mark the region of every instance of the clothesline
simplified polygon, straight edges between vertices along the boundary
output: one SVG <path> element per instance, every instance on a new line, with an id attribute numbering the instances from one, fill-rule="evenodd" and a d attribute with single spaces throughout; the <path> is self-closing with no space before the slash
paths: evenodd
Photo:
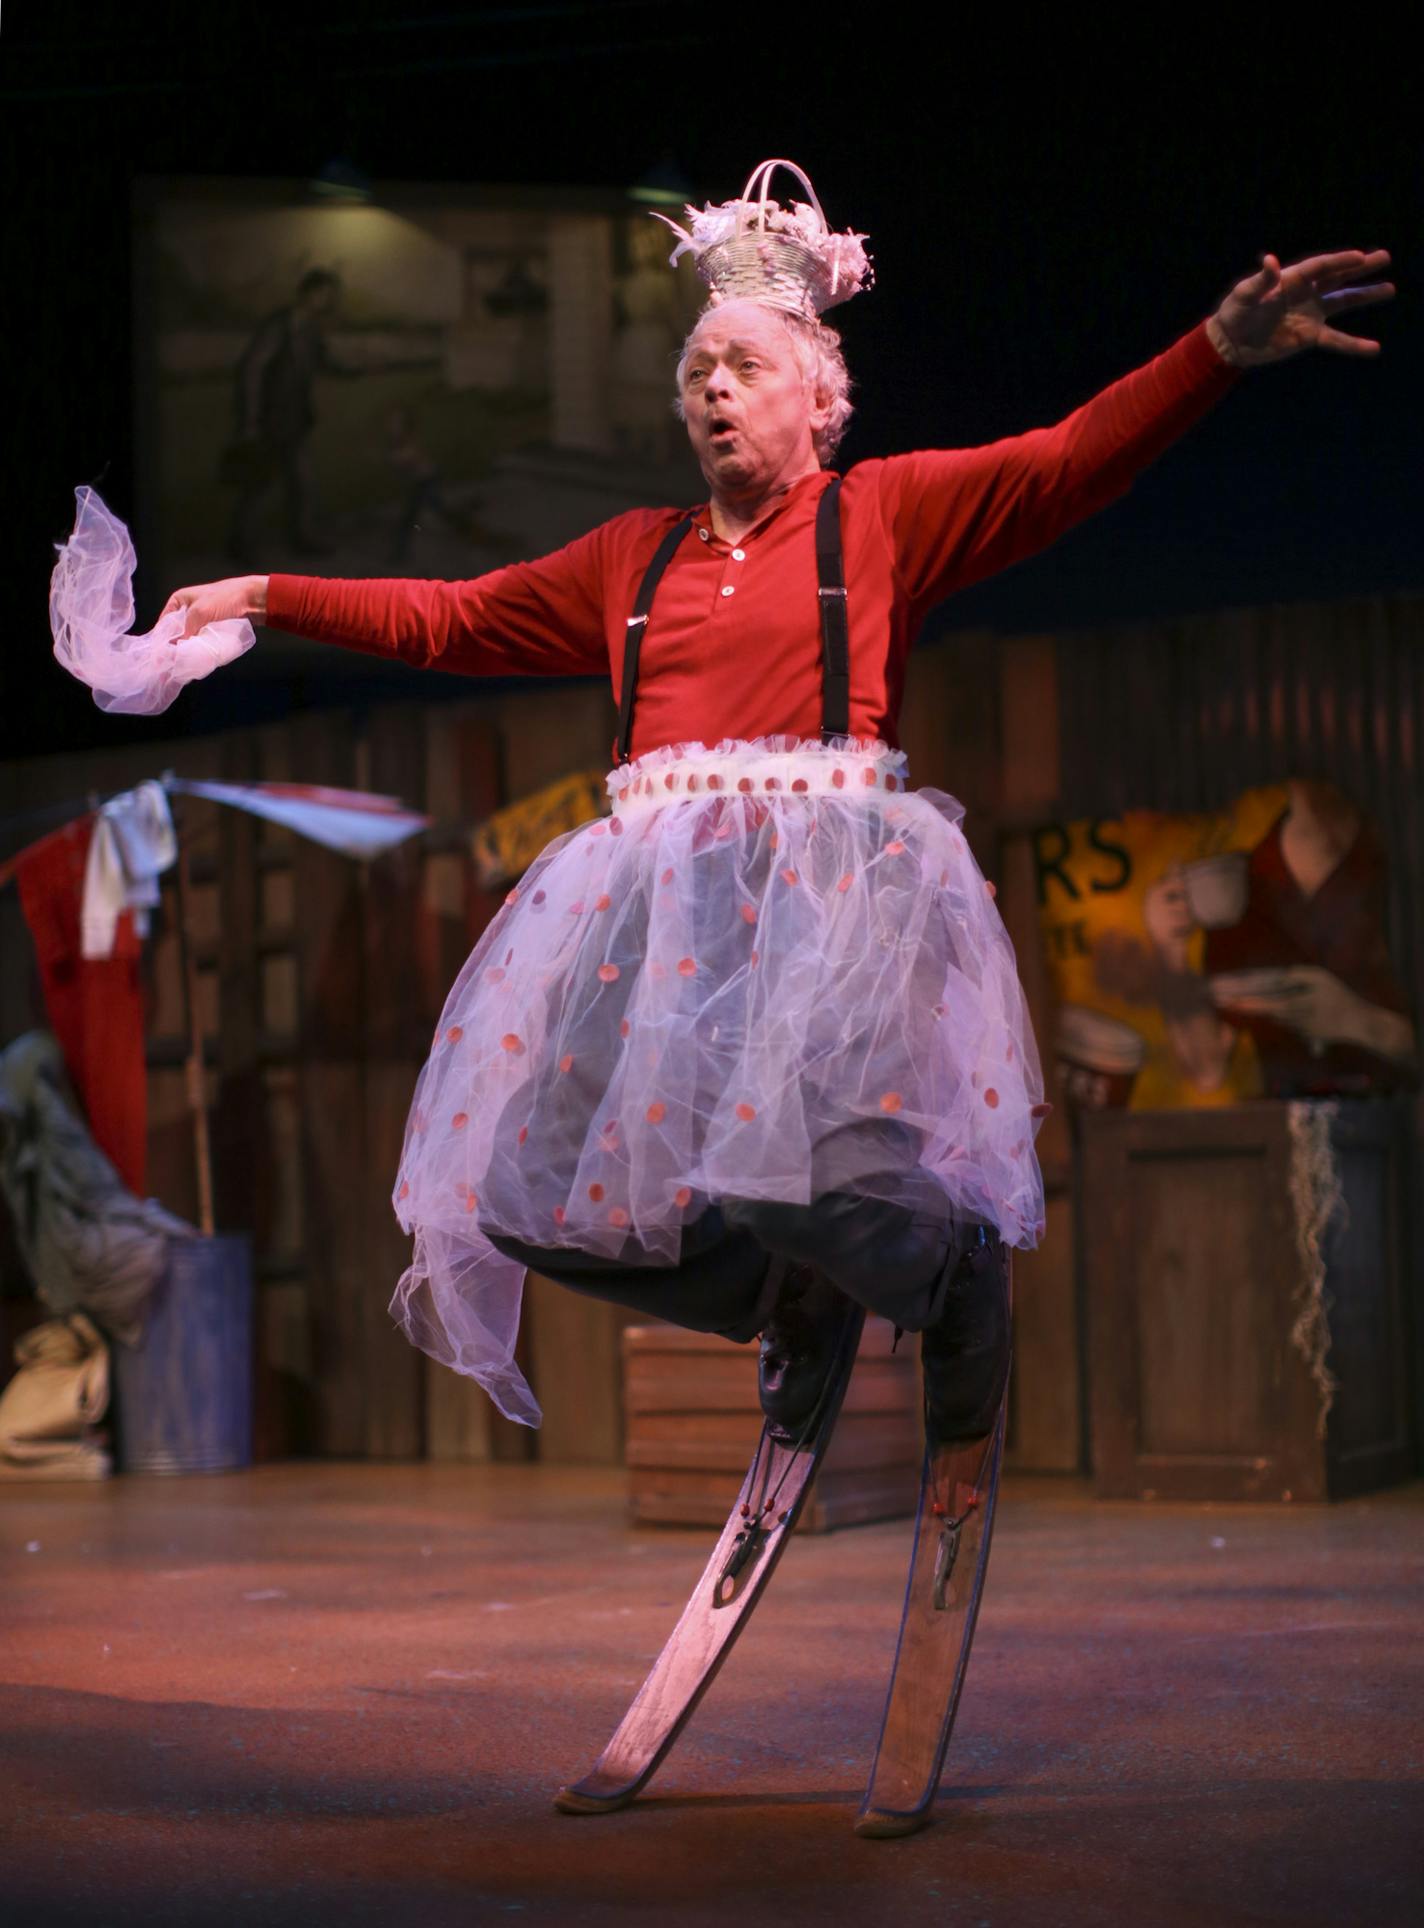
<path id="1" fill-rule="evenodd" d="M 406 807 L 399 799 L 370 792 L 286 782 L 231 783 L 180 778 L 167 771 L 156 781 L 169 793 L 190 795 L 229 805 L 289 827 L 327 847 L 357 858 L 370 858 L 432 825 L 429 817 Z M 31 820 L 59 817 L 49 836 L 82 818 L 103 813 L 145 787 L 139 784 L 103 799 L 35 807 Z M 7 884 L 46 839 L 44 835 L 0 863 L 0 888 Z M 0 830 L 23 822 L 31 812 L 19 812 L 0 823 Z"/>

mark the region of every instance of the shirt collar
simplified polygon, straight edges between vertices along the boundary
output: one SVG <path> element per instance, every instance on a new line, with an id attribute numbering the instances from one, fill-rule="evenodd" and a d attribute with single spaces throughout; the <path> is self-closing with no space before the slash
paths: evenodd
<path id="1" fill-rule="evenodd" d="M 817 499 L 837 472 L 824 469 L 800 478 L 789 487 L 753 526 L 738 539 L 738 547 L 758 537 L 774 522 L 806 499 Z M 718 545 L 729 550 L 732 546 L 719 536 L 712 525 L 710 501 L 699 506 L 694 513 L 694 526 L 710 546 Z"/>

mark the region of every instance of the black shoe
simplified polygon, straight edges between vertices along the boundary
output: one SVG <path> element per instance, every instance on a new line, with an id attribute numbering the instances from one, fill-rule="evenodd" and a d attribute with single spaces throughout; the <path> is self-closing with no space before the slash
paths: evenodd
<path id="1" fill-rule="evenodd" d="M 773 1310 L 762 1335 L 758 1370 L 760 1402 L 771 1439 L 787 1447 L 802 1444 L 832 1370 L 847 1304 L 841 1293 L 811 1266 L 787 1264 Z"/>
<path id="2" fill-rule="evenodd" d="M 1008 1251 L 993 1228 L 981 1225 L 964 1228 L 947 1263 L 950 1270 L 941 1317 L 921 1335 L 927 1436 L 931 1447 L 983 1438 L 993 1427 L 1006 1390 L 1011 1354 L 1011 1324 Z"/>

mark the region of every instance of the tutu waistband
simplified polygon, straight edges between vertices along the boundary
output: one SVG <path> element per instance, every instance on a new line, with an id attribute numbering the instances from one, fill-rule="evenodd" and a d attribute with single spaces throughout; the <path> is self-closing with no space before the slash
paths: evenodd
<path id="1" fill-rule="evenodd" d="M 835 738 L 831 742 L 776 736 L 745 740 L 726 740 L 710 748 L 698 742 L 661 747 L 609 772 L 607 783 L 615 817 L 622 818 L 720 793 L 811 795 L 839 795 L 844 801 L 859 797 L 870 800 L 907 789 L 908 771 L 906 755 L 877 740 Z"/>

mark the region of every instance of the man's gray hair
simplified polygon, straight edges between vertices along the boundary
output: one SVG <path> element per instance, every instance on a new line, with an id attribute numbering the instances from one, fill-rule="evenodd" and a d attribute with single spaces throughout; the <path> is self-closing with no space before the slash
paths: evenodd
<path id="1" fill-rule="evenodd" d="M 814 449 L 821 466 L 830 467 L 854 409 L 850 397 L 851 382 L 838 333 L 823 323 L 806 320 L 768 305 L 766 310 L 784 325 L 802 375 L 815 394 L 829 400 L 829 413 L 823 426 L 814 433 Z M 681 390 L 696 328 L 682 346 L 676 373 L 677 393 L 673 406 L 679 420 L 686 420 Z M 702 315 L 716 311 L 710 305 Z"/>

